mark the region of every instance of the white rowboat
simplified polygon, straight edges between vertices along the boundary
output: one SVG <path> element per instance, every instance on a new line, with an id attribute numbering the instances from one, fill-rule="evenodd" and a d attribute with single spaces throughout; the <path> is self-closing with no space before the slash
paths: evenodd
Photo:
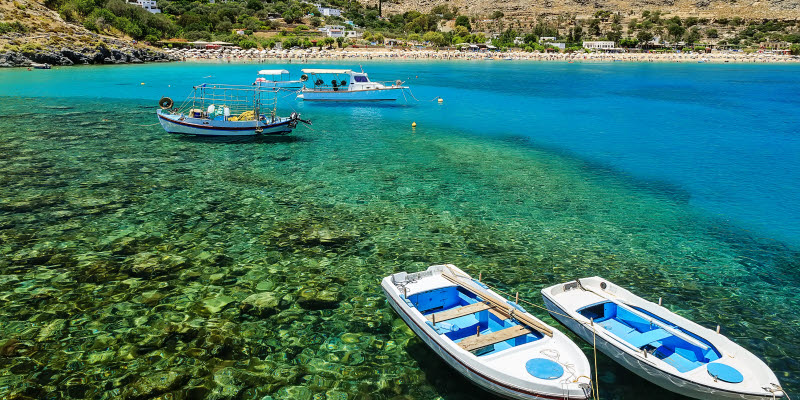
<path id="1" fill-rule="evenodd" d="M 763 361 L 748 351 L 717 332 L 703 327 L 672 312 L 661 306 L 645 300 L 600 277 L 591 277 L 552 286 L 542 290 L 545 304 L 553 317 L 589 343 L 596 341 L 597 349 L 639 376 L 675 393 L 698 399 L 722 399 L 765 400 L 785 397 L 775 375 Z"/>
<path id="2" fill-rule="evenodd" d="M 453 265 L 433 265 L 425 271 L 409 274 L 403 271 L 384 278 L 381 284 L 391 306 L 417 335 L 437 354 L 454 369 L 470 380 L 487 390 L 511 399 L 588 399 L 591 393 L 590 366 L 585 355 L 568 337 L 528 313 L 516 303 L 507 300 Z"/>

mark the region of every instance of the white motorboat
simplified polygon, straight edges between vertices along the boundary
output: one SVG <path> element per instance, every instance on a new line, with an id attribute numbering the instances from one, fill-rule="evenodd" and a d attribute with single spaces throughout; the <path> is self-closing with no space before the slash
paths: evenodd
<path id="1" fill-rule="evenodd" d="M 208 136 L 241 136 L 291 133 L 299 121 L 310 125 L 310 121 L 302 120 L 299 114 L 294 112 L 288 117 L 276 116 L 277 100 L 274 89 L 257 86 L 226 85 L 218 84 L 203 84 L 193 87 L 193 93 L 179 107 L 175 107 L 171 98 L 163 97 L 159 103 L 161 109 L 156 112 L 160 123 L 168 133 Z"/>
<path id="2" fill-rule="evenodd" d="M 463 376 L 487 390 L 512 399 L 588 399 L 591 393 L 590 365 L 579 347 L 562 333 L 534 317 L 517 304 L 507 300 L 453 265 L 435 265 L 422 272 L 412 273 L 400 272 L 384 278 L 381 284 L 391 306 L 417 335 L 440 357 Z"/>
<path id="3" fill-rule="evenodd" d="M 282 69 L 271 70 L 265 69 L 259 71 L 256 79 L 254 85 L 264 88 L 276 90 L 282 90 L 295 91 L 300 90 L 303 86 L 303 82 L 299 80 L 290 80 L 290 74 L 288 70 Z"/>
<path id="4" fill-rule="evenodd" d="M 355 72 L 349 69 L 303 69 L 301 79 L 305 84 L 297 98 L 307 101 L 340 101 L 351 102 L 374 101 L 397 101 L 408 87 L 402 85 L 402 81 L 398 80 L 392 83 L 371 82 L 365 72 Z"/>
<path id="5" fill-rule="evenodd" d="M 596 342 L 597 349 L 639 376 L 675 393 L 698 399 L 773 400 L 785 396 L 774 373 L 762 360 L 719 333 L 701 326 L 676 314 L 657 304 L 647 301 L 600 277 L 591 277 L 552 286 L 542 290 L 545 304 L 552 316 L 589 343 Z"/>

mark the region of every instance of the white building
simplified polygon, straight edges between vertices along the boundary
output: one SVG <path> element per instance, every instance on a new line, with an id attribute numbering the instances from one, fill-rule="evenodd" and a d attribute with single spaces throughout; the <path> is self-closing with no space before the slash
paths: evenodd
<path id="1" fill-rule="evenodd" d="M 334 8 L 329 7 L 325 7 L 318 3 L 310 3 L 306 1 L 301 1 L 304 3 L 308 3 L 316 7 L 319 12 L 322 16 L 329 16 L 340 17 L 342 13 L 342 10 Z"/>
<path id="2" fill-rule="evenodd" d="M 545 42 L 548 41 L 555 41 L 556 39 L 556 37 L 545 37 L 543 36 L 539 38 L 539 43 Z"/>
<path id="3" fill-rule="evenodd" d="M 136 5 L 143 8 L 151 13 L 161 13 L 160 9 L 158 8 L 155 0 L 128 0 L 128 3 L 132 5 Z"/>
<path id="4" fill-rule="evenodd" d="M 322 15 L 323 16 L 329 16 L 340 17 L 342 14 L 342 10 L 338 9 L 327 7 L 318 6 L 318 10 Z"/>
<path id="5" fill-rule="evenodd" d="M 336 25 L 338 26 L 326 26 L 319 29 L 319 31 L 329 37 L 335 38 L 347 36 L 346 35 L 345 27 Z"/>
<path id="6" fill-rule="evenodd" d="M 611 41 L 583 41 L 583 47 L 587 49 L 596 50 L 609 50 L 615 48 L 615 42 Z"/>
<path id="7" fill-rule="evenodd" d="M 348 30 L 350 31 L 344 31 L 344 36 L 347 38 L 359 38 L 363 36 L 363 34 L 357 31 L 353 30 Z"/>

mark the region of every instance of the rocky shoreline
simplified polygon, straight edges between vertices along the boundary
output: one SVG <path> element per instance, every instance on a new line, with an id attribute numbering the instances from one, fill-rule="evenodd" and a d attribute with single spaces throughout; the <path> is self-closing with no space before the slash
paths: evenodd
<path id="1" fill-rule="evenodd" d="M 88 65 L 95 64 L 113 64 L 159 62 L 169 62 L 177 59 L 165 53 L 148 49 L 134 48 L 111 49 L 101 45 L 94 48 L 87 47 L 79 49 L 71 49 L 64 47 L 59 49 L 50 47 L 32 51 L 8 51 L 0 54 L 0 67 L 29 67 L 35 64 L 49 64 L 55 66 Z"/>

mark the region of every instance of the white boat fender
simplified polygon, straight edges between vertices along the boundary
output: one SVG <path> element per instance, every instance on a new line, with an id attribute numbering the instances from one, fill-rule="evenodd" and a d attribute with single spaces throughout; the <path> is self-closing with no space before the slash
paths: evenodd
<path id="1" fill-rule="evenodd" d="M 212 104 L 208 106 L 207 111 L 208 115 L 210 115 L 214 113 L 215 109 L 215 105 Z"/>
<path id="2" fill-rule="evenodd" d="M 226 118 L 230 116 L 230 111 L 229 107 L 224 107 L 223 110 L 223 114 Z"/>

